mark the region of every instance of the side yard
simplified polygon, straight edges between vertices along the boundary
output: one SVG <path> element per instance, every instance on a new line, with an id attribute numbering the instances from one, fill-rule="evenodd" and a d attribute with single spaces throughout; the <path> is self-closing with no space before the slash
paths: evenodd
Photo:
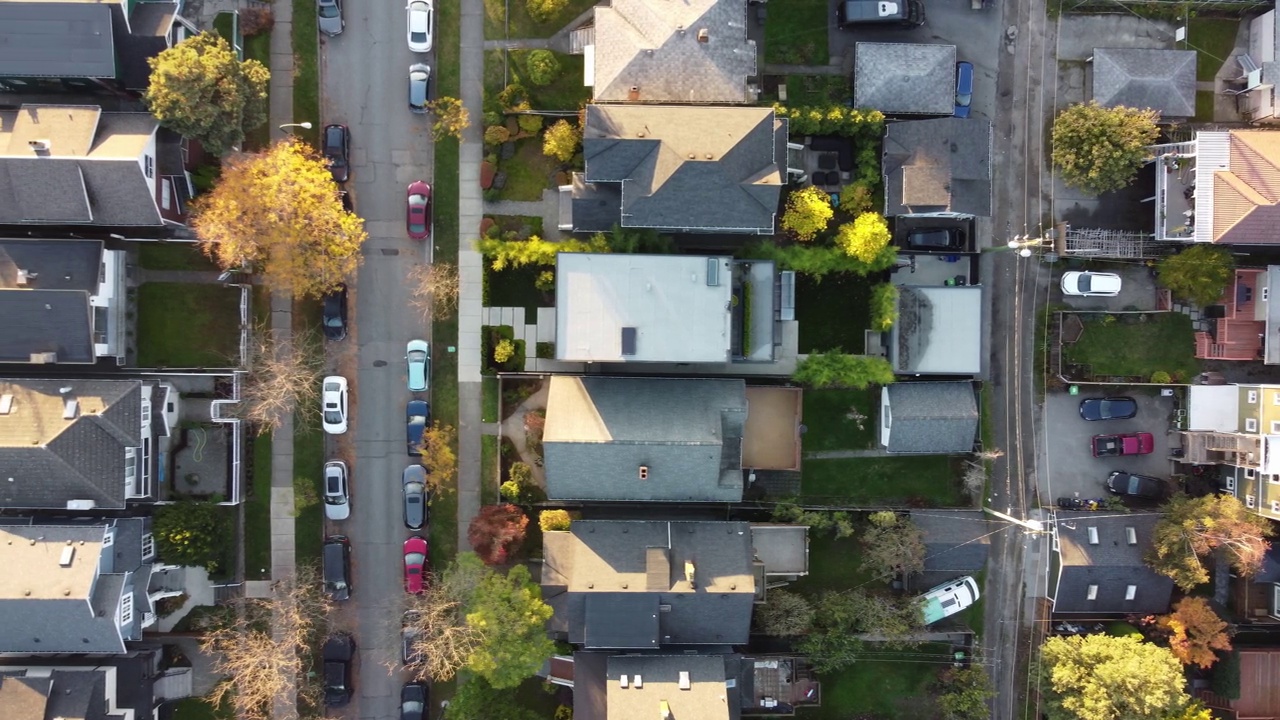
<path id="1" fill-rule="evenodd" d="M 238 361 L 240 317 L 240 289 L 211 284 L 158 283 L 145 283 L 137 288 L 137 315 L 136 322 L 137 366 L 149 368 L 219 368 L 234 367 Z"/>
<path id="2" fill-rule="evenodd" d="M 841 459 L 805 459 L 802 465 L 801 498 L 802 503 L 844 506 L 874 506 L 881 505 L 921 507 L 945 507 L 965 504 L 959 481 L 963 461 L 952 456 L 930 456 L 868 457 Z"/>
<path id="3" fill-rule="evenodd" d="M 569 0 L 560 11 L 541 21 L 536 21 L 529 13 L 527 0 L 484 0 L 485 20 L 485 39 L 489 40 L 545 38 L 551 37 L 566 24 L 596 4 L 598 0 Z"/>
<path id="4" fill-rule="evenodd" d="M 778 5 L 768 8 L 768 16 L 764 26 L 764 59 L 765 63 L 804 65 L 825 65 L 829 62 L 828 39 L 829 11 L 831 4 L 826 0 L 792 0 L 784 6 Z"/>

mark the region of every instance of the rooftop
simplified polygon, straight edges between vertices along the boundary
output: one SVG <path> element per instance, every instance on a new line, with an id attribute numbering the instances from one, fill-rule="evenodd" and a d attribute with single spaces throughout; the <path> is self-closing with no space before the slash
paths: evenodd
<path id="1" fill-rule="evenodd" d="M 1159 614 L 1168 610 L 1173 583 L 1170 578 L 1156 573 L 1145 564 L 1144 557 L 1150 551 L 1152 530 L 1160 517 L 1156 514 L 1110 515 L 1086 512 L 1060 512 L 1054 525 L 1058 540 L 1060 569 L 1054 596 L 1054 613 L 1120 613 Z"/>
<path id="2" fill-rule="evenodd" d="M 947 454 L 967 453 L 973 450 L 980 419 L 973 386 L 971 382 L 901 382 L 882 387 L 881 444 L 894 453 Z"/>
<path id="3" fill-rule="evenodd" d="M 982 287 L 978 286 L 945 287 L 899 286 L 899 318 L 892 329 L 889 353 L 895 372 L 902 374 L 971 375 L 981 372 Z"/>
<path id="4" fill-rule="evenodd" d="M 730 696 L 738 692 L 726 686 L 726 659 L 719 655 L 683 655 L 678 656 L 617 656 L 609 658 L 607 669 L 607 707 L 609 720 L 650 720 L 665 718 L 708 720 L 729 720 L 737 714 L 731 712 Z"/>
<path id="5" fill-rule="evenodd" d="M 1154 109 L 1160 112 L 1162 120 L 1169 121 L 1183 120 L 1195 116 L 1196 68 L 1197 51 L 1144 48 L 1096 48 L 1093 52 L 1093 99 L 1105 107 L 1119 106 Z"/>
<path id="6" fill-rule="evenodd" d="M 854 107 L 875 109 L 889 115 L 952 115 L 954 111 L 956 75 L 956 49 L 953 45 L 857 42 L 854 69 Z"/>
<path id="7" fill-rule="evenodd" d="M 954 212 L 984 217 L 992 215 L 992 152 L 993 136 L 991 123 L 985 120 L 953 118 L 930 119 L 888 123 L 885 132 L 882 169 L 885 180 L 885 198 L 886 214 L 892 216 L 915 213 Z"/>
<path id="8" fill-rule="evenodd" d="M 114 78 L 116 73 L 112 28 L 112 11 L 106 4 L 30 2 L 0 2 L 0 77 L 27 77 Z"/>

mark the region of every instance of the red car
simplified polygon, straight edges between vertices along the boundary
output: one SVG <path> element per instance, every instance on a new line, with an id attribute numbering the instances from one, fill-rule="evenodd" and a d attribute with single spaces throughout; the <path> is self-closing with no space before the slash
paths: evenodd
<path id="1" fill-rule="evenodd" d="M 407 232 L 410 238 L 420 240 L 429 238 L 431 229 L 431 186 L 423 181 L 415 181 L 407 187 Z"/>
<path id="2" fill-rule="evenodd" d="M 428 555 L 429 550 L 427 541 L 420 536 L 415 535 L 408 538 L 403 544 L 404 558 L 404 577 L 406 591 L 410 593 L 422 593 L 426 585 L 425 574 L 429 570 Z"/>
<path id="3" fill-rule="evenodd" d="M 1092 453 L 1094 457 L 1107 457 L 1125 455 L 1150 454 L 1154 448 L 1154 441 L 1152 433 L 1141 432 L 1134 433 L 1111 435 L 1097 435 L 1092 438 Z"/>

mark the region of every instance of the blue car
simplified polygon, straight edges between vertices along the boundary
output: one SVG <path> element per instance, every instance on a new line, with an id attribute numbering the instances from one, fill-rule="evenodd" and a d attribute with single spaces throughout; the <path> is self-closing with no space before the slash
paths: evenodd
<path id="1" fill-rule="evenodd" d="M 974 69 L 972 64 L 966 61 L 961 61 L 956 64 L 956 85 L 954 118 L 968 118 L 970 114 L 970 108 L 972 97 L 974 77 Z"/>
<path id="2" fill-rule="evenodd" d="M 430 422 L 430 408 L 428 402 L 421 400 L 412 400 L 406 404 L 407 450 L 409 456 L 414 457 L 420 456 L 420 449 L 426 428 Z"/>

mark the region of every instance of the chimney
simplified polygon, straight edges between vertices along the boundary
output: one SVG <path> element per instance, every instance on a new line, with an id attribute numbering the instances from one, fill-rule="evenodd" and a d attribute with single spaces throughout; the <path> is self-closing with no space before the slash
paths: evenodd
<path id="1" fill-rule="evenodd" d="M 37 139 L 28 141 L 28 145 L 33 151 L 39 153 L 51 151 L 51 141 L 48 139 Z"/>
<path id="2" fill-rule="evenodd" d="M 697 37 L 698 42 L 703 43 L 709 43 L 709 32 L 707 28 L 703 28 L 699 29 Z"/>
<path id="3" fill-rule="evenodd" d="M 78 400 L 74 399 L 67 399 L 64 403 L 63 419 L 68 420 L 76 418 L 78 414 Z"/>
<path id="4" fill-rule="evenodd" d="M 695 566 L 692 560 L 687 560 L 684 567 L 685 579 L 690 585 L 696 588 L 695 579 Z"/>
<path id="5" fill-rule="evenodd" d="M 638 86 L 632 86 L 629 88 L 628 99 L 630 101 L 638 101 L 640 98 L 640 90 Z"/>
<path id="6" fill-rule="evenodd" d="M 638 469 L 638 476 L 640 480 L 647 480 L 649 475 L 649 469 L 647 465 L 641 465 Z"/>

